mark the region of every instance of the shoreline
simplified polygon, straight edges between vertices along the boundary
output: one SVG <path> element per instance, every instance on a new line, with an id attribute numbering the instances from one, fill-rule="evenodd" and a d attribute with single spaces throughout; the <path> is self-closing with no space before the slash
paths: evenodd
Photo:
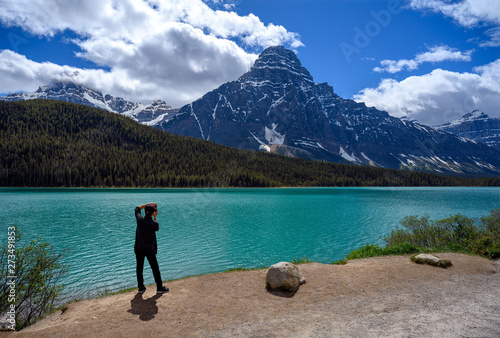
<path id="1" fill-rule="evenodd" d="M 108 297 L 124 293 L 137 291 L 137 287 L 128 287 L 114 291 L 109 291 L 105 288 L 104 290 L 95 290 L 96 295 L 87 298 L 71 297 L 64 297 L 70 300 L 57 305 L 55 309 L 47 314 L 60 310 L 60 308 L 75 302 L 84 301 L 95 299 L 99 299 L 104 297 Z M 189 275 L 163 281 L 163 284 L 181 281 L 186 279 L 207 276 L 217 275 L 236 272 L 244 272 L 264 270 L 269 269 L 269 266 L 261 266 L 263 267 L 246 268 L 242 267 L 230 268 L 226 270 Z M 319 264 L 327 266 L 330 265 L 345 265 L 357 260 L 385 257 L 400 257 L 398 256 L 410 257 L 417 254 L 390 255 L 384 255 L 371 257 L 348 259 L 342 259 L 329 263 L 325 263 L 314 261 L 306 261 L 297 263 L 289 262 L 299 267 L 306 264 Z M 432 255 L 449 254 L 458 255 L 462 255 L 484 259 L 493 262 L 498 262 L 500 266 L 500 258 L 494 259 L 489 259 L 473 253 L 444 251 L 440 252 L 429 251 L 428 253 Z M 154 288 L 156 284 L 151 284 L 145 286 L 148 288 Z M 90 290 L 85 293 L 89 294 Z"/>
<path id="2" fill-rule="evenodd" d="M 269 187 L 63 187 L 6 187 L 0 186 L 0 189 L 11 190 L 39 190 L 43 189 L 50 190 L 140 190 L 217 190 L 251 190 L 292 189 L 418 189 L 441 188 L 465 188 L 463 189 L 477 188 L 499 189 L 500 186 L 472 185 L 470 186 L 461 185 L 451 186 L 442 186 L 436 185 L 434 186 L 291 186 Z"/>
<path id="3" fill-rule="evenodd" d="M 70 303 L 24 330 L 7 334 L 20 337 L 99 336 L 136 336 L 140 334 L 151 336 L 290 336 L 304 337 L 333 335 L 350 336 L 370 335 L 379 336 L 494 336 L 500 334 L 500 290 L 497 286 L 500 281 L 500 261 L 492 261 L 481 257 L 450 253 L 439 253 L 439 257 L 452 260 L 453 266 L 446 269 L 416 264 L 410 261 L 410 255 L 377 257 L 351 260 L 345 265 L 329 265 L 317 263 L 308 263 L 297 265 L 308 281 L 294 294 L 273 294 L 265 290 L 265 269 L 223 272 L 188 277 L 166 283 L 171 292 L 163 295 L 156 295 L 150 286 L 142 297 L 135 289 L 122 291 L 117 294 Z"/>

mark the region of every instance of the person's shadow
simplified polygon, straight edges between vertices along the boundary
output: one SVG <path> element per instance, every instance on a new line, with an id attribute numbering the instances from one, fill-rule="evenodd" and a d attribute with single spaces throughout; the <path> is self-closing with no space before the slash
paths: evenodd
<path id="1" fill-rule="evenodd" d="M 143 321 L 148 321 L 154 318 L 158 312 L 158 308 L 156 304 L 158 297 L 159 299 L 163 294 L 158 294 L 148 299 L 143 299 L 143 294 L 139 293 L 131 300 L 131 308 L 127 312 L 135 315 L 139 315 L 139 319 Z"/>

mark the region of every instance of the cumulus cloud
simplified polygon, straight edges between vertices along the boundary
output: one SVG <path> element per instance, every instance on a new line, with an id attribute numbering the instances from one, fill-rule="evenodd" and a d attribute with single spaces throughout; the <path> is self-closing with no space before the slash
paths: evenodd
<path id="1" fill-rule="evenodd" d="M 76 56 L 93 62 L 104 69 L 74 69 L 68 66 L 34 62 L 14 53 L 2 53 L 4 64 L 20 61 L 21 67 L 13 67 L 17 72 L 14 77 L 3 65 L 0 69 L 0 77 L 9 76 L 9 81 L 0 82 L 0 93 L 32 89 L 42 84 L 46 84 L 48 79 L 58 79 L 65 70 L 77 71 L 79 75 L 73 76 L 73 80 L 101 91 L 133 100 L 145 102 L 162 98 L 174 107 L 190 102 L 210 90 L 227 81 L 234 80 L 250 68 L 257 55 L 247 51 L 264 48 L 273 45 L 287 45 L 293 48 L 302 46 L 299 35 L 287 31 L 284 27 L 271 24 L 266 25 L 255 15 L 240 16 L 234 12 L 213 9 L 201 0 L 120 0 L 3 0 L 0 9 L 0 20 L 4 25 L 21 27 L 32 34 L 49 38 L 66 31 L 71 31 L 76 37 L 69 41 L 82 49 Z M 223 6 L 225 1 L 216 1 Z"/>
<path id="2" fill-rule="evenodd" d="M 488 29 L 485 33 L 488 37 L 489 35 L 490 40 L 486 41 L 481 41 L 479 44 L 480 47 L 500 47 L 500 27 L 493 27 L 495 28 Z"/>
<path id="3" fill-rule="evenodd" d="M 404 59 L 395 61 L 396 60 L 384 60 L 380 62 L 382 67 L 375 67 L 373 70 L 377 72 L 383 72 L 396 73 L 401 71 L 406 68 L 408 70 L 416 70 L 421 63 L 433 63 L 447 61 L 471 61 L 471 55 L 473 51 L 471 50 L 464 52 L 460 51 L 445 45 L 443 46 L 436 46 L 429 48 L 428 52 L 417 54 L 415 58 L 411 60 Z"/>
<path id="4" fill-rule="evenodd" d="M 496 47 L 500 46 L 500 13 L 500 1 L 484 0 L 464 0 L 460 1 L 440 0 L 410 0 L 410 8 L 415 10 L 430 11 L 442 14 L 453 19 L 458 24 L 466 28 L 480 27 L 485 25 L 494 27 L 490 29 L 486 30 L 485 34 L 490 37 L 490 41 L 483 41 L 476 39 L 480 47 Z"/>
<path id="5" fill-rule="evenodd" d="M 474 68 L 471 72 L 458 73 L 437 68 L 430 73 L 419 76 L 412 76 L 400 81 L 393 79 L 383 79 L 376 88 L 365 88 L 354 96 L 355 100 L 364 102 L 368 105 L 376 107 L 398 117 L 407 116 L 415 119 L 424 124 L 433 125 L 456 119 L 475 109 L 479 109 L 493 117 L 500 117 L 500 59 L 486 65 Z M 475 42 L 481 47 L 500 47 L 500 2 L 488 0 L 409 0 L 410 9 L 439 13 L 454 20 L 457 24 L 468 29 L 480 27 L 486 27 L 485 33 L 489 40 L 477 38 L 469 42 Z M 390 60 L 384 60 L 373 71 L 395 73 L 405 70 L 415 70 L 422 64 L 426 62 L 459 61 L 470 62 L 473 51 L 461 51 L 445 46 L 431 47 L 428 52 L 417 54 L 414 59 Z"/>
<path id="6" fill-rule="evenodd" d="M 483 66 L 474 68 L 472 72 L 459 73 L 440 69 L 436 69 L 430 73 L 420 76 L 412 76 L 400 81 L 392 79 L 385 79 L 381 81 L 377 88 L 365 88 L 358 94 L 354 96 L 355 100 L 388 112 L 392 115 L 399 117 L 406 116 L 414 118 L 423 124 L 434 125 L 456 119 L 475 109 L 480 109 L 492 117 L 500 117 L 500 66 L 500 59 Z"/>
<path id="7" fill-rule="evenodd" d="M 453 18 L 458 24 L 469 28 L 477 25 L 482 22 L 493 24 L 500 24 L 500 1 L 484 0 L 464 0 L 460 1 L 440 0 L 410 0 L 410 8 L 418 10 L 430 10 L 437 13 L 441 13 L 446 16 Z"/>

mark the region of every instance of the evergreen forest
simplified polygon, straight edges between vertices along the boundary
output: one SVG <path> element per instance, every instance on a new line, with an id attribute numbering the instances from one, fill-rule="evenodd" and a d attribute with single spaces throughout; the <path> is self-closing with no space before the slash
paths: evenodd
<path id="1" fill-rule="evenodd" d="M 0 186 L 7 187 L 251 187 L 354 186 L 500 186 L 500 178 L 482 178 L 448 177 L 428 173 L 332 163 L 291 158 L 273 154 L 230 148 L 206 141 L 172 134 L 140 124 L 128 117 L 94 108 L 66 102 L 45 100 L 31 100 L 16 102 L 0 102 Z"/>

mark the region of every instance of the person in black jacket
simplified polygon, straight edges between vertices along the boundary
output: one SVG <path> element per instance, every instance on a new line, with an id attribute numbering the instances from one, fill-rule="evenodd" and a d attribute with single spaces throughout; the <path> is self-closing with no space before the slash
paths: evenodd
<path id="1" fill-rule="evenodd" d="M 157 221 L 157 216 L 158 212 L 156 203 L 150 203 L 135 207 L 135 214 L 137 222 L 136 236 L 135 240 L 134 251 L 136 255 L 137 267 L 136 271 L 139 293 L 144 293 L 146 290 L 144 283 L 143 275 L 144 259 L 147 258 L 153 273 L 155 281 L 157 285 L 157 293 L 165 293 L 169 291 L 169 289 L 163 286 L 159 267 L 156 256 L 157 252 L 157 248 L 156 233 L 159 229 L 159 224 Z M 142 216 L 142 209 L 145 209 L 145 217 Z"/>

